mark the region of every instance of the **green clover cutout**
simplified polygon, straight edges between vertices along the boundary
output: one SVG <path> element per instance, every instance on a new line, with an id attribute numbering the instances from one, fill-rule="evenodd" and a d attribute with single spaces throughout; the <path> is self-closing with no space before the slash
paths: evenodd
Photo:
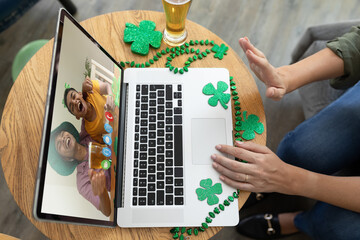
<path id="1" fill-rule="evenodd" d="M 225 45 L 226 44 L 221 44 L 221 46 L 220 46 L 216 44 L 212 47 L 211 51 L 215 52 L 214 58 L 223 59 L 224 55 L 227 55 L 227 50 L 230 48 Z"/>
<path id="2" fill-rule="evenodd" d="M 162 33 L 159 31 L 155 31 L 156 25 L 153 21 L 144 20 L 140 22 L 139 27 L 135 25 L 130 23 L 126 23 L 126 27 L 124 31 L 124 43 L 132 43 L 131 48 L 132 52 L 142 55 L 147 55 L 149 51 L 149 44 L 156 49 L 160 47 L 162 39 Z"/>
<path id="3" fill-rule="evenodd" d="M 198 200 L 202 201 L 206 199 L 207 197 L 207 202 L 210 206 L 218 203 L 219 202 L 219 198 L 215 195 L 217 194 L 221 194 L 223 190 L 222 191 L 222 187 L 221 183 L 217 183 L 212 186 L 212 180 L 209 178 L 200 181 L 200 186 L 203 188 L 197 188 L 196 191 L 197 197 L 198 195 Z"/>
<path id="4" fill-rule="evenodd" d="M 217 88 L 216 90 L 212 83 L 208 83 L 207 86 L 206 84 L 202 90 L 203 94 L 208 95 L 215 95 L 210 98 L 209 97 L 208 103 L 209 105 L 214 107 L 217 106 L 218 102 L 218 100 L 225 109 L 229 108 L 228 107 L 226 104 L 230 101 L 230 94 L 226 93 L 223 92 L 228 89 L 228 85 L 225 82 L 221 81 L 220 80 L 217 84 Z"/>
<path id="5" fill-rule="evenodd" d="M 260 122 L 259 121 L 259 117 L 255 115 L 252 114 L 247 117 L 247 111 L 244 111 L 243 114 L 243 120 L 239 126 L 236 126 L 235 130 L 238 131 L 244 131 L 242 135 L 242 137 L 246 140 L 251 140 L 255 138 L 255 134 L 254 132 L 261 134 L 264 132 L 264 125 Z"/>

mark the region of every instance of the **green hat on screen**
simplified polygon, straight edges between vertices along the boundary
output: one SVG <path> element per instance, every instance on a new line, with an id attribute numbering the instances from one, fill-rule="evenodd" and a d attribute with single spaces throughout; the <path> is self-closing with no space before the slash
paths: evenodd
<path id="1" fill-rule="evenodd" d="M 51 167 L 59 174 L 63 176 L 67 176 L 73 173 L 75 169 L 79 162 L 77 160 L 69 161 L 64 160 L 57 151 L 55 147 L 55 140 L 58 135 L 63 131 L 64 131 L 68 132 L 74 136 L 75 140 L 79 143 L 79 137 L 80 139 L 79 133 L 75 127 L 69 122 L 63 122 L 55 129 L 51 132 L 49 147 L 48 157 L 48 161 Z"/>

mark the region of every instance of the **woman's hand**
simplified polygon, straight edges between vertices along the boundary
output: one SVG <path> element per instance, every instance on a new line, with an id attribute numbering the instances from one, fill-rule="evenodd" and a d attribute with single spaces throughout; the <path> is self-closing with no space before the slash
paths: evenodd
<path id="1" fill-rule="evenodd" d="M 114 98 L 112 95 L 108 95 L 106 99 L 106 105 L 105 103 L 104 109 L 107 111 L 114 111 L 115 107 Z"/>
<path id="2" fill-rule="evenodd" d="M 92 169 L 89 169 L 88 173 L 90 180 L 92 188 L 93 193 L 95 196 L 99 196 L 105 192 L 107 191 L 106 188 L 106 179 L 104 171 L 100 170 L 102 171 L 97 172 Z"/>
<path id="3" fill-rule="evenodd" d="M 227 184 L 235 188 L 252 192 L 271 192 L 290 193 L 288 188 L 290 177 L 289 171 L 294 168 L 284 162 L 274 153 L 265 146 L 260 145 L 250 142 L 243 143 L 241 142 L 236 142 L 236 147 L 225 145 L 217 145 L 216 149 L 222 153 L 231 155 L 248 162 L 246 163 L 231 159 L 219 154 L 213 154 L 212 156 L 214 169 L 221 174 L 220 179 Z"/>
<path id="4" fill-rule="evenodd" d="M 266 96 L 274 100 L 279 100 L 287 93 L 288 89 L 287 83 L 284 78 L 268 61 L 263 53 L 252 45 L 247 37 L 239 39 L 239 43 L 247 57 L 249 62 L 250 67 L 256 75 L 267 87 Z"/>

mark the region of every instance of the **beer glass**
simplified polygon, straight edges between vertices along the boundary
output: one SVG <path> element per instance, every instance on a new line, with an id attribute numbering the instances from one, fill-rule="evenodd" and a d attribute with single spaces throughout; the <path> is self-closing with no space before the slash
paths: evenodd
<path id="1" fill-rule="evenodd" d="M 185 28 L 185 23 L 187 14 L 191 4 L 192 0 L 162 0 L 164 10 L 166 17 L 166 27 L 164 31 L 163 38 L 166 43 L 171 46 L 177 46 L 182 45 L 185 41 L 187 37 L 187 32 Z"/>
<path id="2" fill-rule="evenodd" d="M 104 145 L 94 142 L 90 142 L 89 145 L 89 168 L 96 169 L 97 169 L 107 168 L 108 163 L 111 161 L 111 151 L 109 147 L 106 146 L 108 145 Z M 104 162 L 106 166 L 104 168 Z"/>

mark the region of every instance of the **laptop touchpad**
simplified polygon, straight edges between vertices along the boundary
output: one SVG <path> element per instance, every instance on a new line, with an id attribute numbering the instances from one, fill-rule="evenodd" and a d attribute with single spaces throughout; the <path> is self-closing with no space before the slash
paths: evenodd
<path id="1" fill-rule="evenodd" d="M 225 119 L 220 118 L 218 119 L 213 119 L 195 118 L 191 120 L 191 141 L 192 157 L 192 161 L 194 165 L 209 165 L 213 162 L 210 157 L 216 151 L 215 146 L 219 144 L 226 144 L 226 124 Z"/>

